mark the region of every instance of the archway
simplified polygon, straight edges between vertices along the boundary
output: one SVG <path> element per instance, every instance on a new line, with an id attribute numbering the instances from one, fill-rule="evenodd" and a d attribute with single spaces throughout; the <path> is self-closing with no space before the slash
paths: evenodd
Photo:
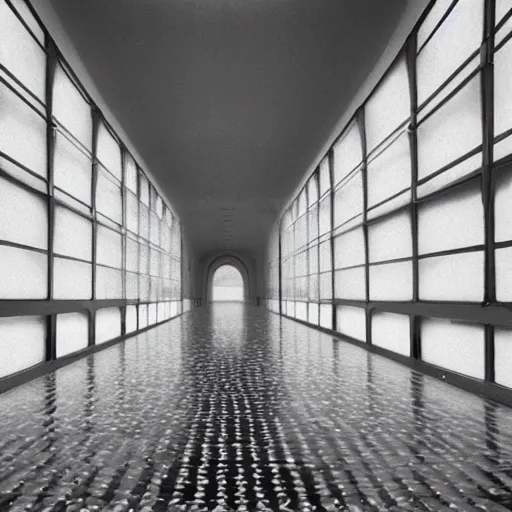
<path id="1" fill-rule="evenodd" d="M 241 272 L 234 266 L 229 264 L 225 264 L 218 267 L 213 274 L 212 283 L 212 289 L 211 298 L 212 302 L 227 301 L 235 301 L 239 302 L 244 301 L 245 296 L 244 281 Z"/>

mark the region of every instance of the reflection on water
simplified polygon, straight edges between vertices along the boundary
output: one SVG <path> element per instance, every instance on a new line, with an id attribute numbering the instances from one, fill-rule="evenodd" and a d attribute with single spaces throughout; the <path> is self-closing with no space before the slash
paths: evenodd
<path id="1" fill-rule="evenodd" d="M 352 511 L 421 510 L 499 511 L 512 509 L 512 411 L 496 405 L 296 323 L 242 304 L 222 303 L 189 314 L 0 396 L 0 510 L 145 510 L 348 510 Z"/>

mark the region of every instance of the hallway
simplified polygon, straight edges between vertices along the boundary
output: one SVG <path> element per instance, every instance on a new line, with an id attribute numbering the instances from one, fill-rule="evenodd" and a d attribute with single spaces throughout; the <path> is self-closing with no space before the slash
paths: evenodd
<path id="1" fill-rule="evenodd" d="M 313 329 L 257 308 L 227 302 L 194 311 L 0 395 L 0 510 L 94 510 L 348 510 L 352 511 L 419 510 L 499 511 L 512 509 L 512 450 L 511 411 Z"/>

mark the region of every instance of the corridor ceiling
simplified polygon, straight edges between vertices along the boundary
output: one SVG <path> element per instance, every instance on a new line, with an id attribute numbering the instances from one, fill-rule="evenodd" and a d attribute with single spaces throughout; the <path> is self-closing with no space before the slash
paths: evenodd
<path id="1" fill-rule="evenodd" d="M 232 247 L 248 251 L 263 246 L 274 219 L 316 157 L 355 94 L 375 64 L 397 25 L 408 0 L 36 0 L 33 5 L 45 4 L 54 11 L 95 85 L 182 220 L 190 242 L 196 250 L 207 253 Z"/>

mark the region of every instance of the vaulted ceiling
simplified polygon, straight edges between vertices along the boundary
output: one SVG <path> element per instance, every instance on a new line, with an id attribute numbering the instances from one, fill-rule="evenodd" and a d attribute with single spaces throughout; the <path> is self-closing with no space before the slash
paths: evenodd
<path id="1" fill-rule="evenodd" d="M 265 243 L 267 233 L 281 208 L 315 158 L 354 95 L 378 59 L 398 22 L 408 0 L 37 0 L 33 6 L 44 4 L 53 9 L 98 90 L 180 216 L 191 244 L 202 253 L 230 248 L 252 251 Z"/>

